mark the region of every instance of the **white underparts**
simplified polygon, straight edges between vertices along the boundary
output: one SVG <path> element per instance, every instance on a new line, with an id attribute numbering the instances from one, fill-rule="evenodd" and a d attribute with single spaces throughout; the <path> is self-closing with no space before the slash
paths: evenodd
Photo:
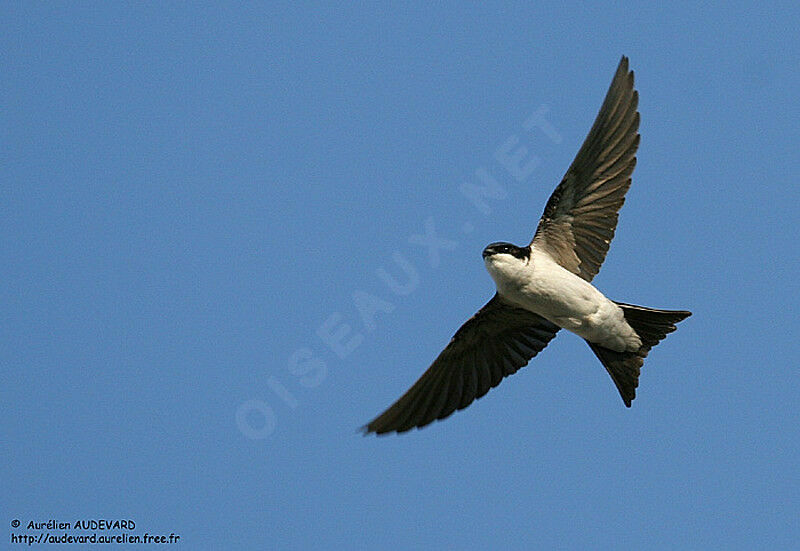
<path id="1" fill-rule="evenodd" d="M 502 297 L 516 305 L 538 314 L 559 326 L 572 332 L 595 344 L 617 351 L 635 351 L 641 347 L 641 340 L 625 319 L 622 309 L 588 282 L 562 267 L 545 254 L 534 249 L 529 259 L 520 259 L 508 254 L 494 254 L 485 259 L 486 267 L 496 284 L 498 292 Z"/>

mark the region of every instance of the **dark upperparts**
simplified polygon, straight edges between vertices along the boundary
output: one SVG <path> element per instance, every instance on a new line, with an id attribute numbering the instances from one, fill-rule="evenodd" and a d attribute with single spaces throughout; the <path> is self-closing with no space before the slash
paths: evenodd
<path id="1" fill-rule="evenodd" d="M 531 251 L 531 246 L 521 247 L 505 242 L 496 242 L 487 246 L 483 251 L 482 255 L 484 259 L 495 254 L 509 254 L 520 259 L 525 259 L 529 258 Z"/>

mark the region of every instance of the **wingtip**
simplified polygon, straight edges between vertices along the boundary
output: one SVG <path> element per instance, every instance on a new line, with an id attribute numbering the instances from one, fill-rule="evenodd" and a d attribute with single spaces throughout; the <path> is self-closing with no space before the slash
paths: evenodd
<path id="1" fill-rule="evenodd" d="M 371 429 L 366 426 L 358 430 L 362 433 L 362 437 L 369 437 L 374 436 L 378 438 L 382 438 L 392 434 L 400 434 L 407 431 L 403 431 L 392 429 L 380 431 L 380 430 Z"/>
<path id="2" fill-rule="evenodd" d="M 375 422 L 374 420 L 358 428 L 357 431 L 361 433 L 363 437 L 372 436 L 380 436 L 388 432 L 384 430 L 382 431 L 379 427 L 375 426 Z"/>
<path id="3" fill-rule="evenodd" d="M 359 432 L 365 437 L 374 435 L 379 437 L 384 436 L 390 434 L 394 432 L 402 432 L 395 429 L 386 429 L 382 430 L 373 426 L 374 421 L 360 427 L 356 430 L 357 434 Z"/>
<path id="4" fill-rule="evenodd" d="M 625 78 L 629 79 L 629 84 L 632 89 L 634 85 L 634 77 L 635 79 L 634 71 L 630 68 L 629 59 L 626 55 L 622 55 L 615 76 L 615 80 Z"/>

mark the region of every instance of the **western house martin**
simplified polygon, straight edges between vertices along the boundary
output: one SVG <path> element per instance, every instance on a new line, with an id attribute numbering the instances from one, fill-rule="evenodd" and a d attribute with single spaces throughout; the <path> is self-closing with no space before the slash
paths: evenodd
<path id="1" fill-rule="evenodd" d="M 594 124 L 564 178 L 549 198 L 531 243 L 522 247 L 503 242 L 491 243 L 482 252 L 484 263 L 497 288 L 496 295 L 462 326 L 420 379 L 389 408 L 364 427 L 365 433 L 404 432 L 450 416 L 456 410 L 463 409 L 529 362 L 564 328 L 582 337 L 609 373 L 627 407 L 631 406 L 644 358 L 680 322 L 692 314 L 688 311 L 660 310 L 611 301 L 590 283 L 606 256 L 634 170 L 639 140 L 638 96 L 627 56 L 623 56 Z"/>

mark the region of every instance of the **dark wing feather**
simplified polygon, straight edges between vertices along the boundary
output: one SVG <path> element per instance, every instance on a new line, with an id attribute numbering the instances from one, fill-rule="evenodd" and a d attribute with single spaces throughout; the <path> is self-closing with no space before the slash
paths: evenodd
<path id="1" fill-rule="evenodd" d="M 498 385 L 503 378 L 514 373 L 545 347 L 560 328 L 532 312 L 509 305 L 496 295 L 461 327 L 429 368 L 411 388 L 388 409 L 365 427 L 367 433 L 405 432 L 415 427 L 422 427 L 438 419 L 444 419 L 455 411 L 466 407 L 493 387 Z"/>
<path id="2" fill-rule="evenodd" d="M 532 243 L 535 248 L 546 252 L 563 267 L 590 282 L 597 273 L 606 255 L 617 224 L 618 214 L 631 183 L 631 176 L 635 166 L 639 139 L 638 93 L 634 88 L 634 74 L 628 67 L 628 58 L 623 56 L 599 113 L 585 141 L 560 184 L 549 198 Z"/>

